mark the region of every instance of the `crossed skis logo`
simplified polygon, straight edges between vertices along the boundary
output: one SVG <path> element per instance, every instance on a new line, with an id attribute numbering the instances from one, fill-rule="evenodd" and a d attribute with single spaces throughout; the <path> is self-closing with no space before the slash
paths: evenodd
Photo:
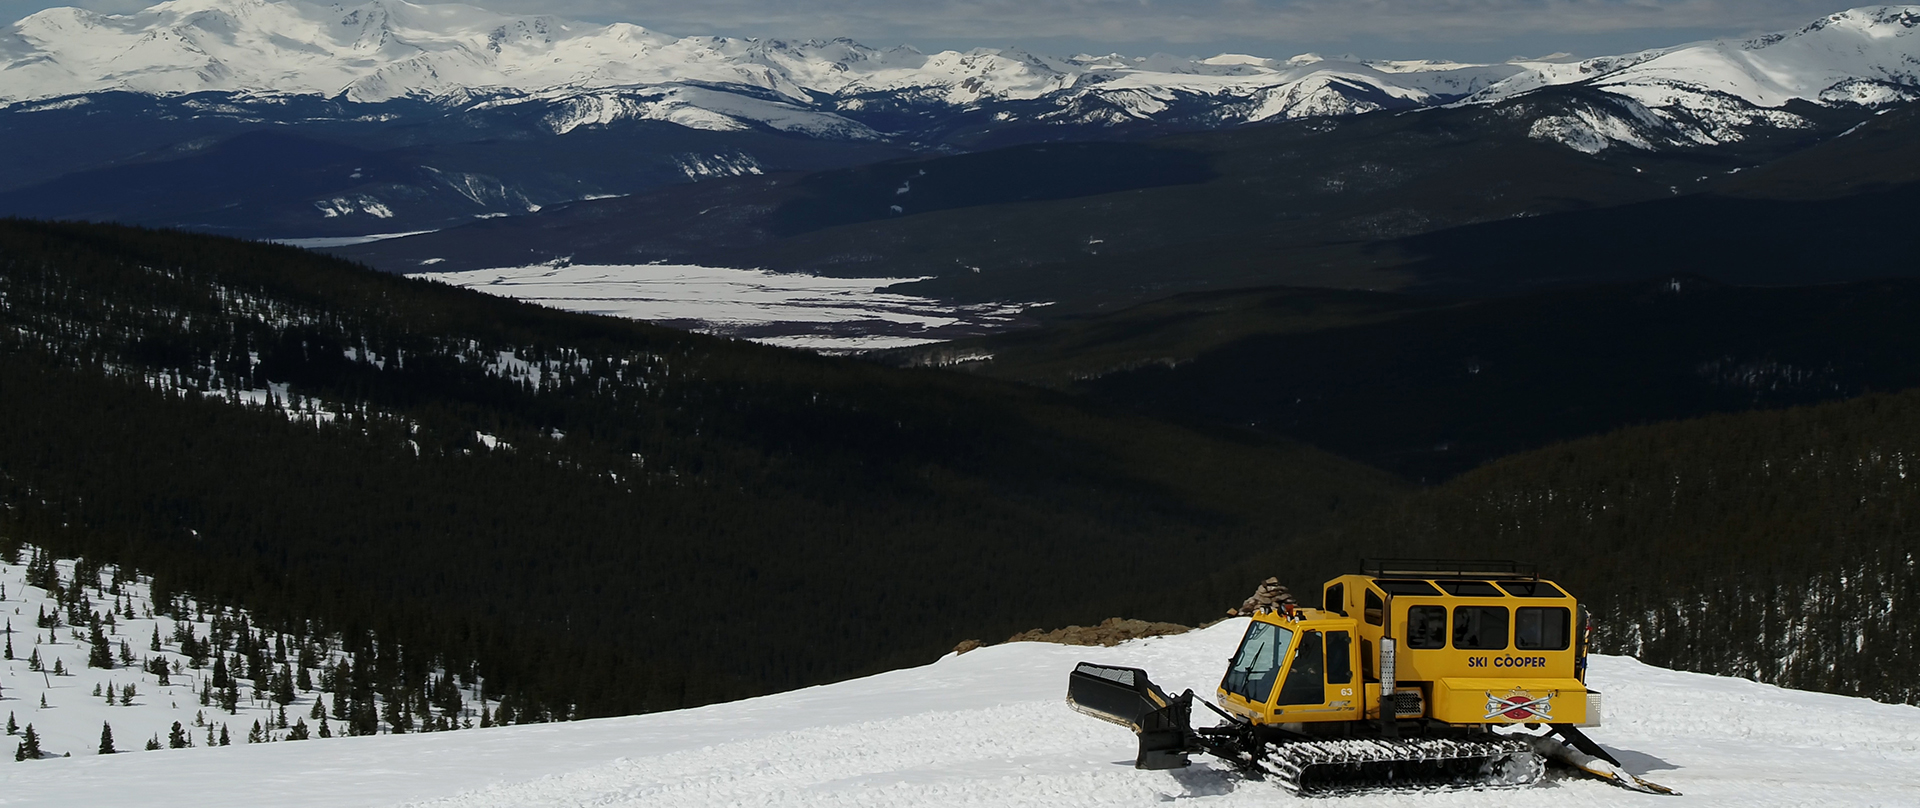
<path id="1" fill-rule="evenodd" d="M 1551 700 L 1553 692 L 1534 699 L 1526 691 L 1516 688 L 1504 697 L 1494 695 L 1491 691 L 1487 691 L 1487 712 L 1483 719 L 1489 720 L 1502 717 L 1514 720 L 1535 720 L 1551 722 Z"/>

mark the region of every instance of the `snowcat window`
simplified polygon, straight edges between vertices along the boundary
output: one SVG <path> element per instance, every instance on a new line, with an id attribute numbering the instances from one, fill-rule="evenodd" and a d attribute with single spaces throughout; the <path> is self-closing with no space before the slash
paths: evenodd
<path id="1" fill-rule="evenodd" d="M 1254 622 L 1250 626 L 1222 684 L 1222 689 L 1241 696 L 1255 703 L 1263 703 L 1268 700 L 1276 680 L 1279 666 L 1289 649 L 1293 634 L 1291 630 L 1260 622 Z"/>
<path id="2" fill-rule="evenodd" d="M 1442 580 L 1434 582 L 1449 594 L 1460 597 L 1503 597 L 1504 593 L 1492 584 L 1485 581 L 1469 580 Z"/>
<path id="3" fill-rule="evenodd" d="M 1570 629 L 1571 611 L 1564 607 L 1520 607 L 1515 612 L 1515 645 L 1517 649 L 1532 650 L 1565 650 L 1570 647 Z"/>
<path id="4" fill-rule="evenodd" d="M 1454 609 L 1453 632 L 1453 648 L 1467 650 L 1501 650 L 1508 647 L 1508 611 L 1505 607 L 1461 606 Z"/>
<path id="5" fill-rule="evenodd" d="M 1330 612 L 1344 614 L 1346 610 L 1344 602 L 1344 584 L 1336 584 L 1326 589 L 1323 601 L 1323 609 Z"/>
<path id="6" fill-rule="evenodd" d="M 1308 631 L 1302 633 L 1300 646 L 1287 673 L 1276 705 L 1317 705 L 1326 701 L 1323 645 L 1321 631 Z"/>
<path id="7" fill-rule="evenodd" d="M 1407 611 L 1407 646 L 1412 649 L 1437 649 L 1446 647 L 1446 609 L 1442 606 L 1412 606 Z"/>
<path id="8" fill-rule="evenodd" d="M 1348 632 L 1341 631 L 1326 633 L 1326 681 L 1330 684 L 1349 684 L 1352 680 L 1351 649 L 1351 638 Z"/>
<path id="9" fill-rule="evenodd" d="M 1364 616 L 1367 623 L 1371 625 L 1381 625 L 1384 619 L 1384 602 L 1380 594 L 1369 588 L 1365 593 Z"/>
<path id="10" fill-rule="evenodd" d="M 1382 579 L 1374 581 L 1375 585 L 1388 594 L 1393 595 L 1433 596 L 1441 593 L 1431 584 L 1422 580 L 1404 580 Z"/>
<path id="11" fill-rule="evenodd" d="M 1551 583 L 1546 581 L 1499 581 L 1499 586 L 1511 595 L 1519 597 L 1556 598 L 1568 596 Z"/>

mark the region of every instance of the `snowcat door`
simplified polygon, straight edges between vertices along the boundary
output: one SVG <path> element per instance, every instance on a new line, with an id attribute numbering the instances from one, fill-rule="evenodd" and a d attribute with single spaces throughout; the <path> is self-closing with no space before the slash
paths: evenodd
<path id="1" fill-rule="evenodd" d="M 1353 668 L 1353 639 L 1350 631 L 1303 631 L 1276 697 L 1272 721 L 1286 723 L 1344 722 L 1358 720 L 1362 712 L 1362 699 L 1357 695 L 1361 686 L 1355 679 Z"/>

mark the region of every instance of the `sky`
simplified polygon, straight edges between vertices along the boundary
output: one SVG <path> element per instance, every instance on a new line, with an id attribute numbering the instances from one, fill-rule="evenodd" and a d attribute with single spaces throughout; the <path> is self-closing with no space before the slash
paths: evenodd
<path id="1" fill-rule="evenodd" d="M 1584 56 L 1617 54 L 1709 38 L 1739 36 L 1798 27 L 1824 14 L 1861 4 L 1863 0 L 467 0 L 500 12 L 549 14 L 600 23 L 628 22 L 675 35 L 710 34 L 794 39 L 848 37 L 877 48 L 907 43 L 923 50 L 1017 47 L 1048 54 L 1101 53 L 1203 55 L 1231 52 L 1280 57 L 1310 52 L 1381 58 L 1435 58 L 1481 61 L 1562 53 Z M 16 19 L 46 7 L 71 4 L 110 14 L 149 6 L 149 0 L 0 0 L 1 18 Z M 351 5 L 365 0 L 317 0 Z"/>

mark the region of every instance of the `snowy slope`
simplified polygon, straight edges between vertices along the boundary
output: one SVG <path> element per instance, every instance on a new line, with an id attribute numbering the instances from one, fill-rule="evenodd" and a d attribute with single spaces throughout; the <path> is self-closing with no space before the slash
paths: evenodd
<path id="1" fill-rule="evenodd" d="M 1613 111 L 1587 110 L 1537 125 L 1534 134 L 1593 152 L 1586 145 L 1614 142 L 1650 149 L 1649 137 L 1710 145 L 1740 140 L 1748 127 L 1805 128 L 1811 123 L 1784 107 L 1792 103 L 1875 106 L 1920 98 L 1920 5 L 1863 7 L 1831 14 L 1795 31 L 1771 34 L 1749 40 L 1712 40 L 1634 54 L 1558 64 L 1542 63 L 1475 94 L 1466 103 L 1495 103 L 1549 86 L 1583 83 L 1618 97 L 1625 102 Z"/>
<path id="2" fill-rule="evenodd" d="M 304 723 L 316 742 L 322 721 L 310 716 L 316 701 L 333 702 L 320 690 L 296 688 L 293 700 L 284 708 L 290 727 L 277 727 L 280 707 L 243 675 L 234 713 L 199 700 L 213 673 L 210 665 L 195 665 L 178 640 L 179 632 L 190 632 L 203 642 L 213 636 L 211 620 L 217 613 L 234 621 L 253 622 L 242 610 L 210 611 L 183 597 L 179 614 L 153 607 L 150 579 L 135 575 L 112 587 L 113 567 L 104 568 L 99 581 L 84 586 L 95 614 L 124 607 L 134 615 L 117 614 L 105 630 L 116 660 L 113 668 L 89 667 L 88 629 L 64 622 L 69 613 L 45 590 L 28 584 L 26 558 L 37 552 L 29 545 L 19 563 L 0 563 L 0 606 L 12 658 L 0 659 L 0 711 L 13 719 L 22 730 L 33 724 L 45 755 L 93 756 L 98 748 L 103 722 L 111 727 L 117 750 L 133 753 L 154 737 L 165 745 L 174 722 L 181 724 L 195 745 L 206 745 L 209 734 L 225 727 L 233 744 L 244 744 L 255 721 L 274 739 L 284 739 L 294 723 Z M 336 637 L 328 637 L 314 660 L 329 667 L 349 658 Z M 465 715 L 454 720 L 478 721 L 482 707 L 476 691 L 464 691 Z M 65 586 L 75 585 L 75 562 L 70 559 L 55 562 Z M 166 685 L 144 668 L 152 660 L 165 661 L 171 669 Z M 20 735 L 5 738 L 0 760 L 11 764 Z M 58 627 L 42 628 L 35 624 L 41 614 L 60 614 L 64 620 Z M 127 666 L 118 660 L 123 642 L 135 663 Z M 344 734 L 347 728 L 334 717 L 331 732 Z M 105 692 L 110 688 L 123 698 L 108 700 Z M 157 631 L 161 649 L 150 648 Z M 35 657 L 43 670 L 29 668 Z"/>
<path id="3" fill-rule="evenodd" d="M 1143 666 L 1171 689 L 1190 687 L 1209 693 L 1245 622 L 1234 620 L 1189 635 L 1134 641 L 1109 650 L 1025 643 L 990 647 L 917 668 L 730 704 L 648 716 L 410 736 L 391 736 L 54 760 L 0 767 L 9 806 L 134 805 L 156 808 L 254 805 L 267 793 L 284 806 L 464 806 L 1139 805 L 1178 800 L 1205 806 L 1332 804 L 1289 797 L 1264 784 L 1235 780 L 1208 763 L 1175 773 L 1132 770 L 1133 738 L 1125 730 L 1072 713 L 1062 701 L 1067 672 L 1079 659 Z M 1377 794 L 1338 799 L 1341 806 L 1627 805 L 1819 806 L 1920 805 L 1920 709 L 1656 669 L 1622 657 L 1596 659 L 1590 682 L 1607 693 L 1607 726 L 1590 732 L 1633 769 L 1685 793 L 1682 798 L 1658 798 L 1559 775 L 1532 790 L 1407 795 Z"/>

